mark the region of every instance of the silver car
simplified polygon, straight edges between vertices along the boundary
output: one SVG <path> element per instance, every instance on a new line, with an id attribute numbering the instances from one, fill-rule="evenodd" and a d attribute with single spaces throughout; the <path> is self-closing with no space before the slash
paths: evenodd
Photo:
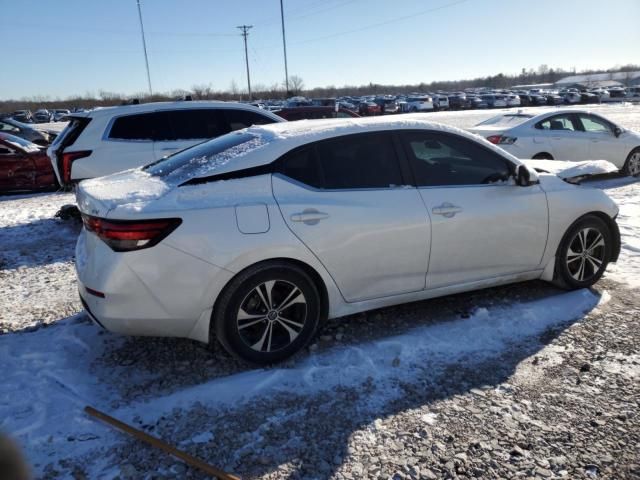
<path id="1" fill-rule="evenodd" d="M 616 204 L 602 191 L 572 185 L 551 174 L 537 174 L 508 153 L 471 134 L 408 114 L 404 116 L 303 121 L 257 126 L 224 135 L 135 170 L 81 182 L 76 197 L 85 223 L 75 250 L 80 296 L 91 318 L 106 329 L 126 334 L 186 337 L 205 342 L 217 340 L 231 353 L 250 362 L 264 364 L 279 361 L 302 349 L 314 336 L 326 318 L 512 282 L 542 279 L 570 288 L 588 287 L 600 278 L 609 262 L 616 261 L 620 247 Z"/>

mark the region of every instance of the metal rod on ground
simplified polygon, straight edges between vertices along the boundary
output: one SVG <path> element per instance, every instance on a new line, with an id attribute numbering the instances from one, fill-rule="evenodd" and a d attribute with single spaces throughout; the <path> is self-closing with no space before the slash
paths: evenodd
<path id="1" fill-rule="evenodd" d="M 227 473 L 212 466 L 182 451 L 178 450 L 174 447 L 163 441 L 114 418 L 87 405 L 84 409 L 86 413 L 111 425 L 129 434 L 138 439 L 164 451 L 178 458 L 191 466 L 199 469 L 222 480 L 241 480 L 240 477 Z"/>
<path id="2" fill-rule="evenodd" d="M 285 78 L 286 94 L 287 98 L 289 95 L 288 69 L 287 60 L 286 42 L 285 31 L 284 15 L 283 4 L 283 0 L 280 0 L 281 15 L 282 31 L 283 44 L 284 54 Z"/>
<path id="3" fill-rule="evenodd" d="M 153 95 L 152 90 L 149 67 L 146 43 L 143 25 L 140 0 L 137 0 L 137 5 L 139 17 L 142 39 L 144 53 L 146 68 L 148 83 L 149 91 L 151 97 Z"/>
<path id="4" fill-rule="evenodd" d="M 252 94 L 251 90 L 250 77 L 248 57 L 247 44 L 248 30 L 254 27 L 250 25 L 243 25 L 236 27 L 242 30 L 242 35 L 244 39 L 245 56 L 247 76 L 248 90 L 249 100 L 252 100 Z"/>

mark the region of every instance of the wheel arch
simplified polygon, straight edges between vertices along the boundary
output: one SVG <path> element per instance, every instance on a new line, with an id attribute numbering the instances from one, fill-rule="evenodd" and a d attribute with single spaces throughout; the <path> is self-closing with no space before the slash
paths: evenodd
<path id="1" fill-rule="evenodd" d="M 318 290 L 321 302 L 320 325 L 328 318 L 330 302 L 329 293 L 326 283 L 318 271 L 306 262 L 290 257 L 275 257 L 262 260 L 248 265 L 230 277 L 220 291 L 216 298 L 212 308 L 208 326 L 210 338 L 210 343 L 213 334 L 214 318 L 217 311 L 220 299 L 228 287 L 236 278 L 247 270 L 261 264 L 272 263 L 276 262 L 289 264 L 297 267 L 304 271 L 311 279 Z"/>
<path id="2" fill-rule="evenodd" d="M 554 160 L 554 157 L 549 152 L 543 151 L 541 152 L 539 152 L 532 156 L 532 159 L 543 159 Z"/>
<path id="3" fill-rule="evenodd" d="M 621 242 L 619 228 L 616 221 L 604 212 L 600 211 L 593 211 L 585 214 L 575 221 L 577 222 L 586 216 L 591 215 L 595 216 L 599 218 L 605 222 L 609 228 L 611 232 L 613 244 L 609 261 L 612 262 L 616 262 L 619 256 L 621 248 Z"/>

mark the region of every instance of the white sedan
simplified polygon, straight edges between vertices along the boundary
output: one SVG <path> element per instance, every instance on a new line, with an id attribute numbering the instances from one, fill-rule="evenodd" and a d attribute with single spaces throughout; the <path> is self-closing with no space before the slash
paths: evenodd
<path id="1" fill-rule="evenodd" d="M 619 209 L 603 191 L 576 186 L 552 174 L 536 173 L 508 153 L 464 131 L 425 121 L 420 114 L 385 117 L 302 121 L 253 127 L 219 137 L 141 168 L 79 183 L 76 197 L 85 223 L 76 247 L 76 265 L 81 299 L 93 321 L 110 330 L 126 334 L 186 337 L 204 342 L 218 340 L 229 352 L 247 361 L 264 364 L 282 360 L 304 347 L 313 338 L 324 319 L 412 301 L 513 282 L 542 278 L 568 288 L 587 288 L 601 277 L 608 263 L 617 261 L 621 239 L 615 219 Z"/>
<path id="2" fill-rule="evenodd" d="M 485 121 L 468 130 L 485 138 L 518 158 L 525 159 L 552 159 L 578 161 L 595 159 L 609 161 L 618 167 L 625 175 L 640 176 L 640 134 L 623 128 L 601 116 L 585 110 L 569 109 L 556 109 L 537 115 L 524 112 L 502 114 Z"/>

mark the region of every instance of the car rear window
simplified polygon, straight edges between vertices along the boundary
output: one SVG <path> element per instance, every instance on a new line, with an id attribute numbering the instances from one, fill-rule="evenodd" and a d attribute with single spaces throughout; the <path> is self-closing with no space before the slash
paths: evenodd
<path id="1" fill-rule="evenodd" d="M 533 115 L 523 114 L 510 114 L 506 115 L 500 115 L 489 119 L 478 124 L 477 126 L 485 126 L 489 125 L 498 126 L 515 126 L 525 122 L 529 119 L 533 117 Z"/>
<path id="2" fill-rule="evenodd" d="M 267 144 L 267 139 L 259 134 L 242 131 L 230 133 L 183 150 L 146 166 L 142 169 L 154 176 L 170 179 L 179 182 L 186 181 L 194 178 L 213 175 L 217 169 L 233 160 Z"/>

